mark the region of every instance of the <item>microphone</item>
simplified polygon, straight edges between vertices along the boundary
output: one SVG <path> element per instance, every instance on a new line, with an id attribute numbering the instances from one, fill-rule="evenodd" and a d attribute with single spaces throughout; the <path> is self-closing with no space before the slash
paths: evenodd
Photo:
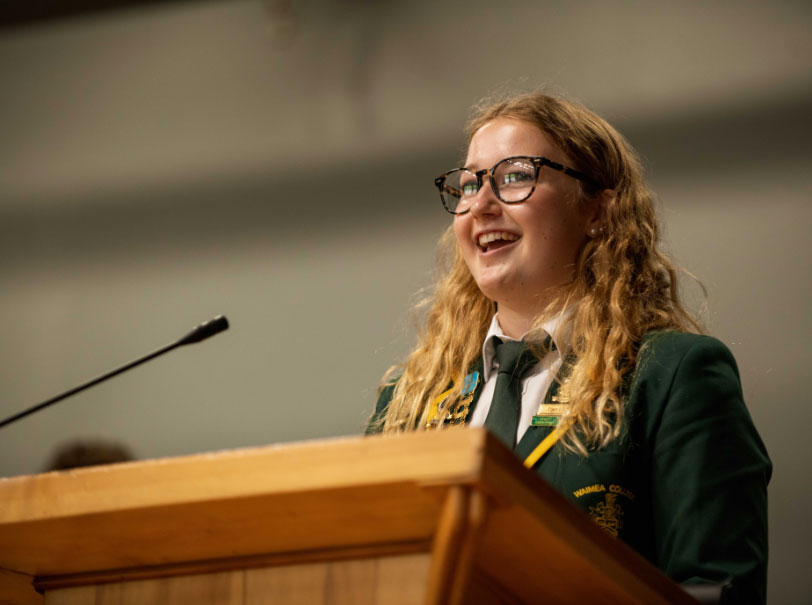
<path id="1" fill-rule="evenodd" d="M 171 346 L 176 347 L 188 344 L 197 343 L 229 328 L 229 323 L 226 317 L 222 315 L 219 315 L 197 326 Z"/>
<path id="2" fill-rule="evenodd" d="M 225 316 L 219 315 L 197 326 L 180 339 L 126 365 L 98 377 L 90 381 L 0 421 L 0 428 L 12 423 L 104 381 L 181 346 L 199 342 L 228 329 L 229 323 Z"/>

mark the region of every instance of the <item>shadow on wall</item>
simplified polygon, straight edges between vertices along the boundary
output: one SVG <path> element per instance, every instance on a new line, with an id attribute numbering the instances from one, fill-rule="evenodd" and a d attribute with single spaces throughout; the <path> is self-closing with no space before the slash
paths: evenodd
<path id="1" fill-rule="evenodd" d="M 0 213 L 0 255 L 16 257 L 32 264 L 60 262 L 67 255 L 73 262 L 125 254 L 152 253 L 171 249 L 188 250 L 203 247 L 225 247 L 250 240 L 317 238 L 322 232 L 362 232 L 382 223 L 399 223 L 437 211 L 439 204 L 432 178 L 459 162 L 459 154 L 451 142 L 448 147 L 371 164 L 343 166 L 303 167 L 300 172 L 279 174 L 270 167 L 266 175 L 236 175 L 212 181 L 206 178 L 165 187 L 100 192 L 93 198 L 43 206 L 16 204 Z M 746 170 L 765 171 L 788 162 L 799 162 L 812 154 L 808 141 L 812 138 L 812 83 L 808 94 L 757 105 L 749 105 L 646 122 L 617 123 L 618 128 L 640 152 L 652 178 L 658 181 Z M 387 203 L 391 198 L 415 200 L 413 204 Z"/>

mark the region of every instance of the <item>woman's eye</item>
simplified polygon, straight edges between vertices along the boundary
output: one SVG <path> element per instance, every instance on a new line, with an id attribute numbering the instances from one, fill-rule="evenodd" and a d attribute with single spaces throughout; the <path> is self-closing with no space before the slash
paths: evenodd
<path id="1" fill-rule="evenodd" d="M 474 196 L 478 191 L 478 186 L 476 181 L 469 181 L 461 183 L 461 188 L 463 197 Z"/>
<path id="2" fill-rule="evenodd" d="M 510 184 L 514 183 L 521 184 L 525 184 L 533 180 L 534 176 L 532 172 L 521 170 L 514 170 L 504 175 L 504 184 Z"/>

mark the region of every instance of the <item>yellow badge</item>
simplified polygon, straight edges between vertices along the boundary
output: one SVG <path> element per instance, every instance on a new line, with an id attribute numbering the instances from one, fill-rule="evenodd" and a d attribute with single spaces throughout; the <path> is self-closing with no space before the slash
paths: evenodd
<path id="1" fill-rule="evenodd" d="M 446 399 L 453 389 L 449 389 L 441 394 L 431 402 L 425 428 L 428 429 L 437 426 L 441 421 L 444 423 L 459 424 L 464 422 L 469 410 L 470 406 L 473 401 L 475 389 L 479 383 L 480 376 L 479 372 L 475 371 L 465 377 L 461 393 L 461 398 L 458 402 L 448 405 L 444 415 L 441 409 Z"/>
<path id="2" fill-rule="evenodd" d="M 569 406 L 565 404 L 552 404 L 542 403 L 539 408 L 537 415 L 542 416 L 562 416 L 567 410 Z"/>

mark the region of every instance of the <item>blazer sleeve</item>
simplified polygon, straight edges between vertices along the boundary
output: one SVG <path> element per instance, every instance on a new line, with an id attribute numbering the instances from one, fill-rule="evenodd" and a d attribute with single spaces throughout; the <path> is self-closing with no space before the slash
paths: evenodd
<path id="1" fill-rule="evenodd" d="M 653 529 L 658 566 L 675 581 L 685 583 L 729 583 L 723 602 L 765 603 L 768 544 L 767 535 L 767 486 L 771 473 L 771 463 L 744 403 L 736 363 L 729 350 L 719 341 L 709 337 L 684 334 L 672 334 L 651 340 L 646 355 L 640 354 L 644 364 L 635 388 L 647 409 L 647 447 L 651 462 L 650 471 Z"/>

